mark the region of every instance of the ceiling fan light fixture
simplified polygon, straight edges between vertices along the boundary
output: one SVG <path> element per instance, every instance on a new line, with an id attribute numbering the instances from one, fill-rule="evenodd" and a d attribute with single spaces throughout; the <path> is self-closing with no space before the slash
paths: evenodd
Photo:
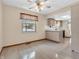
<path id="1" fill-rule="evenodd" d="M 40 2 L 40 5 L 45 5 L 45 3 L 44 2 Z"/>
<path id="2" fill-rule="evenodd" d="M 46 3 L 48 0 L 28 0 L 34 2 L 33 7 L 32 7 L 28 9 L 33 9 L 33 8 L 37 10 L 37 12 L 38 12 L 42 11 L 45 7 L 50 8 L 51 8 L 51 6 L 47 6 Z"/>

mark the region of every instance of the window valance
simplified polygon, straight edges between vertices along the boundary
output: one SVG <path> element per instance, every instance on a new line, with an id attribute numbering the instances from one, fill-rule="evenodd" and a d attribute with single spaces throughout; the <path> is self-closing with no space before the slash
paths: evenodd
<path id="1" fill-rule="evenodd" d="M 38 21 L 38 16 L 29 14 L 24 13 L 20 13 L 20 19 L 29 20 L 27 19 L 31 20 Z"/>

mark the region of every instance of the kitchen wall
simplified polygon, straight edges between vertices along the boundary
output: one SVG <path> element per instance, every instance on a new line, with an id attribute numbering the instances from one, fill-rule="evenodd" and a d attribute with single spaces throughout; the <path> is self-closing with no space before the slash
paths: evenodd
<path id="1" fill-rule="evenodd" d="M 78 52 L 79 52 L 79 3 L 77 4 L 72 6 L 71 12 L 72 18 L 72 23 L 71 21 L 72 27 L 71 25 L 72 29 L 71 27 L 72 33 L 72 50 L 74 50 Z"/>
<path id="2" fill-rule="evenodd" d="M 70 37 L 72 35 L 69 33 L 70 31 L 68 27 L 68 24 L 65 23 L 70 20 L 72 19 L 68 19 L 69 15 L 71 18 L 71 7 L 70 6 L 68 7 L 62 8 L 59 10 L 57 10 L 47 15 L 47 18 L 55 18 L 57 20 L 62 20 L 63 22 L 62 26 L 63 24 L 62 29 L 65 30 L 65 35 L 66 37 Z M 65 17 L 66 16 L 68 17 Z M 67 20 L 67 21 L 66 21 L 66 20 Z"/>
<path id="3" fill-rule="evenodd" d="M 3 40 L 2 35 L 2 4 L 1 0 L 0 1 L 0 52 L 2 48 L 2 38 Z"/>
<path id="4" fill-rule="evenodd" d="M 45 37 L 45 23 L 46 23 L 45 19 L 43 15 L 28 11 L 28 10 L 21 9 L 19 8 L 6 5 L 4 5 L 4 46 L 13 45 L 13 44 L 17 44 L 25 42 L 34 41 L 35 40 L 44 39 Z M 38 20 L 36 26 L 36 32 L 27 32 L 23 33 L 22 31 L 22 27 L 20 19 L 20 13 L 23 12 L 28 14 L 37 15 L 38 16 Z"/>

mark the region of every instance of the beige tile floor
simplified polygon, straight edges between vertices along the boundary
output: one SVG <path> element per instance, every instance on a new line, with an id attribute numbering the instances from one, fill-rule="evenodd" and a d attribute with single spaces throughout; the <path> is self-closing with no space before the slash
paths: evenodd
<path id="1" fill-rule="evenodd" d="M 6 48 L 4 49 L 0 57 L 0 59 L 72 59 L 71 56 L 70 42 L 70 39 L 65 39 L 65 41 L 61 43 L 55 43 L 51 41 L 45 40 L 40 41 L 31 43 L 29 44 L 25 44 L 17 46 Z"/>

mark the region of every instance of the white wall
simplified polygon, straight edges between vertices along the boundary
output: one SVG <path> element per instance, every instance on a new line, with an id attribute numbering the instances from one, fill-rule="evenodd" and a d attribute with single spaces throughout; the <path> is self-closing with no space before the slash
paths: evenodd
<path id="1" fill-rule="evenodd" d="M 79 52 L 79 3 L 76 5 L 72 6 L 71 12 L 72 18 L 72 23 L 71 21 L 72 26 L 71 24 L 72 30 L 72 49 Z"/>
<path id="2" fill-rule="evenodd" d="M 63 20 L 63 26 L 62 27 L 64 31 L 65 29 L 65 36 L 67 37 L 71 37 L 71 26 L 68 26 L 70 25 L 66 22 L 70 22 L 67 20 Z M 69 24 L 71 25 L 71 23 Z"/>
<path id="3" fill-rule="evenodd" d="M 2 4 L 1 0 L 0 1 L 0 52 L 2 48 Z"/>
<path id="4" fill-rule="evenodd" d="M 4 46 L 6 46 L 20 43 L 32 41 L 42 39 L 46 38 L 45 37 L 45 22 L 46 22 L 43 15 L 42 15 L 32 12 L 18 8 L 10 6 L 4 5 Z M 37 15 L 39 19 L 38 19 L 36 27 L 36 32 L 32 32 L 24 33 L 23 34 L 22 29 L 21 25 L 22 27 L 20 20 L 20 13 L 22 12 L 26 12 L 24 13 L 30 14 Z"/>

